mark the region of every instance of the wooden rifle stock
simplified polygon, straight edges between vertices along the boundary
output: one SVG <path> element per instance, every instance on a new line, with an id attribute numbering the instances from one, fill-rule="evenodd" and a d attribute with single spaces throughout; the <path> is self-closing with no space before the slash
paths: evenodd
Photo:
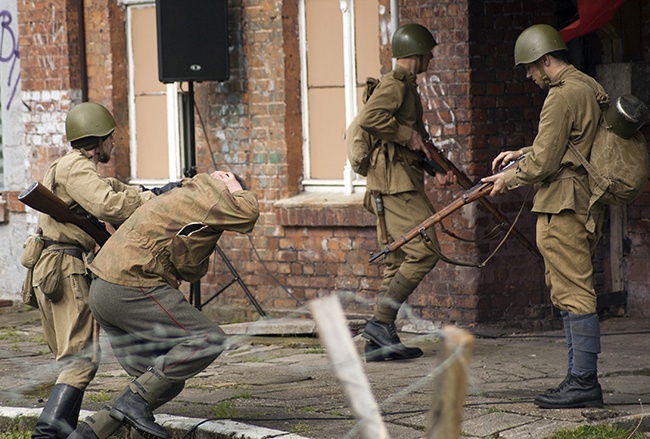
<path id="1" fill-rule="evenodd" d="M 455 166 L 453 162 L 446 157 L 431 141 L 427 140 L 425 144 L 431 153 L 434 162 L 446 172 L 451 171 L 457 178 L 458 184 L 464 189 L 469 191 L 474 185 L 467 175 Z M 486 198 L 480 197 L 479 202 L 502 223 L 507 225 L 512 228 L 511 233 L 533 254 L 539 259 L 544 260 L 537 247 L 530 242 L 517 228 L 513 227 L 511 222 Z"/>
<path id="2" fill-rule="evenodd" d="M 70 223 L 75 225 L 89 235 L 101 246 L 106 242 L 110 235 L 107 231 L 97 224 L 94 223 L 89 219 L 70 210 L 68 206 L 61 199 L 39 182 L 35 182 L 19 195 L 18 199 L 26 205 L 40 212 L 50 216 L 60 223 Z"/>
<path id="3" fill-rule="evenodd" d="M 490 193 L 493 183 L 479 183 L 465 192 L 456 200 L 425 220 L 395 241 L 387 245 L 382 251 L 371 255 L 369 262 L 373 262 L 378 259 L 398 249 L 419 235 L 423 235 L 426 230 L 465 205 L 477 200 Z"/>

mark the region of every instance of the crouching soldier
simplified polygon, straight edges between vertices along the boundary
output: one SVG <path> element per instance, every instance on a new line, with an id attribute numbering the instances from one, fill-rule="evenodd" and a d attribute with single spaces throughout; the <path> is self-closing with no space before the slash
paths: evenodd
<path id="1" fill-rule="evenodd" d="M 152 412 L 179 394 L 186 381 L 208 367 L 225 348 L 225 336 L 220 327 L 188 302 L 178 288 L 181 281 L 195 282 L 207 273 L 210 256 L 224 230 L 247 233 L 253 229 L 259 215 L 258 201 L 254 193 L 243 189 L 234 174 L 218 171 L 211 174 L 200 174 L 142 206 L 111 236 L 89 268 L 97 276 L 90 287 L 90 307 L 94 316 L 106 333 L 116 357 L 126 372 L 135 378 L 111 404 L 84 420 L 70 438 L 107 438 L 123 425 L 131 426 L 144 437 L 167 439 L 171 437 L 165 428 L 156 423 Z"/>

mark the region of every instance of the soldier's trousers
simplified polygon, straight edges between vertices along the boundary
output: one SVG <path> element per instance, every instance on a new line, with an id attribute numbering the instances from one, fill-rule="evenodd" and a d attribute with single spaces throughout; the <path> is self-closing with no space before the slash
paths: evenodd
<path id="1" fill-rule="evenodd" d="M 389 254 L 385 259 L 386 266 L 381 287 L 387 289 L 398 270 L 402 276 L 410 282 L 417 285 L 434 267 L 439 259 L 433 248 L 439 248 L 434 226 L 426 230 L 428 241 L 420 235 L 413 239 L 396 251 Z M 388 242 L 392 242 L 405 234 L 434 213 L 435 211 L 427 197 L 415 191 L 383 196 L 386 225 L 386 233 Z"/>
<path id="2" fill-rule="evenodd" d="M 127 373 L 135 377 L 142 375 L 150 366 L 162 371 L 172 382 L 180 382 L 196 375 L 212 363 L 225 348 L 226 336 L 219 326 L 192 305 L 186 301 L 182 293 L 168 285 L 153 287 L 127 287 L 106 282 L 99 277 L 92 281 L 90 292 L 90 307 L 94 316 L 106 333 L 117 359 Z"/>
<path id="3" fill-rule="evenodd" d="M 591 259 L 601 234 L 603 218 L 603 213 L 593 214 L 596 224 L 596 231 L 592 233 L 588 232 L 585 226 L 587 216 L 575 213 L 569 210 L 565 210 L 557 214 L 551 214 L 539 213 L 537 221 L 537 244 L 545 262 L 545 273 L 546 283 L 551 292 L 551 302 L 562 311 L 566 311 L 575 314 L 590 314 L 596 312 L 596 295 L 593 284 L 593 267 Z"/>

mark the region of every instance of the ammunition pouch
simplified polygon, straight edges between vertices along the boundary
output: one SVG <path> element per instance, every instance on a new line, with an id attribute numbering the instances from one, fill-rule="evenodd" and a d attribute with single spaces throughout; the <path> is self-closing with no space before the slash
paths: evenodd
<path id="1" fill-rule="evenodd" d="M 40 257 L 44 246 L 44 240 L 40 234 L 33 234 L 28 237 L 23 245 L 23 249 L 21 255 L 21 264 L 25 267 L 29 269 L 33 268 Z"/>
<path id="2" fill-rule="evenodd" d="M 58 302 L 63 296 L 61 265 L 64 253 L 62 249 L 55 249 L 44 251 L 39 259 L 33 270 L 33 285 L 35 290 L 40 292 L 48 299 L 53 302 Z"/>

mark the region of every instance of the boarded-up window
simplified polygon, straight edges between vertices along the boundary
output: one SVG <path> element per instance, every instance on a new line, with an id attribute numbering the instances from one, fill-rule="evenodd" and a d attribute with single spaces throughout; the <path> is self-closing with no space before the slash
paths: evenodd
<path id="1" fill-rule="evenodd" d="M 340 2 L 332 0 L 305 0 L 305 28 L 307 95 L 308 109 L 307 123 L 309 160 L 304 161 L 310 165 L 305 171 L 305 178 L 313 180 L 342 180 L 346 157 L 344 135 L 346 128 L 345 90 L 343 36 L 343 23 Z M 348 60 L 356 63 L 357 75 L 357 87 L 362 88 L 367 76 L 378 76 L 380 68 L 379 49 L 379 17 L 377 0 L 354 0 L 356 60 Z"/>
<path id="2" fill-rule="evenodd" d="M 155 7 L 141 7 L 132 9 L 131 22 L 133 59 L 132 81 L 135 110 L 135 124 L 131 128 L 135 130 L 136 166 L 135 176 L 139 179 L 149 179 L 153 180 L 168 178 L 169 159 L 168 154 L 166 86 L 158 80 L 158 73 Z"/>

